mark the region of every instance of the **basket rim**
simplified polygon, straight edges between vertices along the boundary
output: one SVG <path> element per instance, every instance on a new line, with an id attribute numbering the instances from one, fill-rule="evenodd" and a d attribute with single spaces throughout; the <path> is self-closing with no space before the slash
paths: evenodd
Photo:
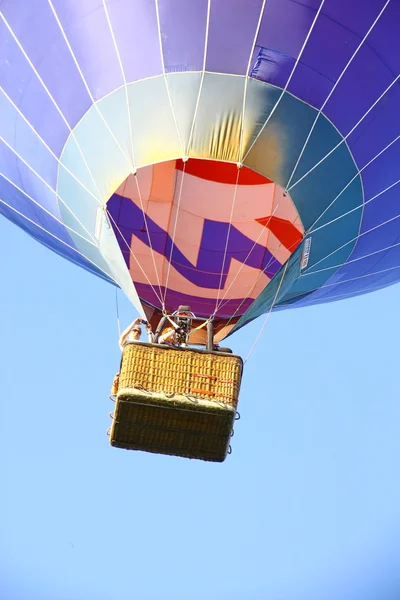
<path id="1" fill-rule="evenodd" d="M 135 398 L 134 404 L 139 405 L 155 407 L 159 405 L 164 408 L 168 408 L 172 410 L 183 411 L 187 410 L 191 412 L 189 408 L 185 409 L 184 405 L 191 406 L 196 410 L 195 406 L 200 407 L 203 409 L 210 408 L 212 415 L 214 412 L 227 413 L 237 413 L 236 408 L 237 404 L 227 403 L 217 400 L 210 400 L 193 396 L 194 400 L 183 394 L 175 394 L 170 398 L 162 392 L 151 392 L 154 403 L 148 401 L 148 391 L 137 388 L 129 387 L 123 387 L 118 392 L 116 398 L 117 402 L 129 403 L 126 397 Z M 174 403 L 180 403 L 175 406 Z"/>
<path id="2" fill-rule="evenodd" d="M 124 348 L 131 345 L 140 346 L 145 346 L 151 348 L 158 348 L 164 350 L 191 352 L 203 355 L 210 355 L 228 357 L 232 357 L 241 361 L 243 367 L 244 362 L 241 356 L 237 354 L 217 351 L 211 351 L 206 349 L 190 347 L 185 347 L 169 345 L 165 344 L 153 343 L 138 340 L 136 341 L 128 341 L 124 346 Z"/>

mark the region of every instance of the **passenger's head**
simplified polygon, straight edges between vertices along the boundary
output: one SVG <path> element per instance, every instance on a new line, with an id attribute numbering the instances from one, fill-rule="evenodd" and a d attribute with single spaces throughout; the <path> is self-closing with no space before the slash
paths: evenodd
<path id="1" fill-rule="evenodd" d="M 142 331 L 140 326 L 136 325 L 132 328 L 131 332 L 134 340 L 139 340 L 141 336 Z"/>

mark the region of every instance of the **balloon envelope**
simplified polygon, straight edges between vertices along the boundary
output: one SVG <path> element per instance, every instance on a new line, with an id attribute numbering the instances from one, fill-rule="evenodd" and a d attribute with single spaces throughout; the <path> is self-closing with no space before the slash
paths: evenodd
<path id="1" fill-rule="evenodd" d="M 143 305 L 148 317 L 187 303 L 198 316 L 214 315 L 222 336 L 269 310 L 310 305 L 368 292 L 397 282 L 400 276 L 400 231 L 398 194 L 400 147 L 399 35 L 400 3 L 382 1 L 306 0 L 300 4 L 287 0 L 156 0 L 84 1 L 80 0 L 18 1 L 3 3 L 0 24 L 0 212 L 54 251 L 103 278 L 120 286 L 140 310 Z"/>

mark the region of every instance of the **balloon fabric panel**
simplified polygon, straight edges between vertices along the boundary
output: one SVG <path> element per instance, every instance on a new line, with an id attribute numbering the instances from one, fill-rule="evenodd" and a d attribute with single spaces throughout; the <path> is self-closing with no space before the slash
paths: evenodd
<path id="1" fill-rule="evenodd" d="M 300 4 L 285 0 L 219 2 L 171 0 L 122 0 L 117 3 L 98 0 L 39 0 L 32 5 L 19 0 L 2 5 L 0 25 L 0 153 L 0 212 L 46 246 L 92 272 L 120 285 L 141 311 L 140 302 L 159 310 L 188 302 L 204 317 L 214 313 L 221 321 L 238 320 L 237 328 L 267 310 L 309 305 L 365 293 L 397 282 L 400 276 L 400 224 L 397 197 L 400 128 L 399 113 L 399 3 L 383 1 L 308 0 Z M 274 295 L 284 270 L 284 281 L 276 299 Z"/>

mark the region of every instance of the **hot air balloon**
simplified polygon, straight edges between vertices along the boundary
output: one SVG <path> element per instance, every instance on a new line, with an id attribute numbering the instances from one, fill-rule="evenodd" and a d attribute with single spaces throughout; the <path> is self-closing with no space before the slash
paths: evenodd
<path id="1" fill-rule="evenodd" d="M 268 311 L 309 306 L 369 292 L 397 282 L 400 277 L 400 215 L 398 197 L 400 144 L 399 87 L 400 59 L 399 0 L 302 0 L 80 0 L 19 0 L 1 3 L 0 38 L 0 212 L 53 251 L 122 289 L 142 316 L 156 328 L 161 318 L 186 304 L 193 314 L 193 343 L 206 344 L 206 322 L 213 324 L 213 344 Z"/>

